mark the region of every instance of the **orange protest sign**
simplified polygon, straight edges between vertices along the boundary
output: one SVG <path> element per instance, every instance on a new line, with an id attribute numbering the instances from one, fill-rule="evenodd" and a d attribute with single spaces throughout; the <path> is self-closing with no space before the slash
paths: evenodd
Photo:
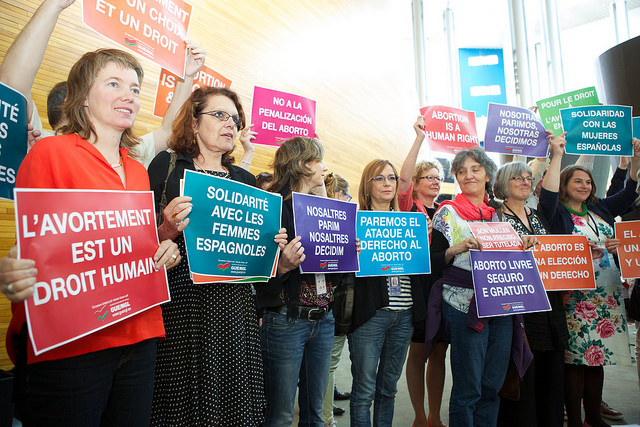
<path id="1" fill-rule="evenodd" d="M 180 76 L 184 75 L 186 45 L 185 42 L 191 17 L 192 6 L 183 0 L 82 0 L 83 22 L 98 33 L 128 49 L 149 59 L 161 66 Z"/>
<path id="2" fill-rule="evenodd" d="M 629 221 L 627 222 L 615 223 L 615 237 L 621 241 L 618 251 L 621 273 L 623 278 L 640 278 L 640 221 Z"/>
<path id="3" fill-rule="evenodd" d="M 164 117 L 173 96 L 175 86 L 179 78 L 177 75 L 163 68 L 161 71 L 157 88 L 153 114 L 157 117 Z M 192 92 L 198 88 L 203 86 L 218 87 L 231 87 L 231 80 L 223 76 L 205 65 L 201 69 L 195 77 L 192 89 Z"/>
<path id="4" fill-rule="evenodd" d="M 522 240 L 509 223 L 503 222 L 470 222 L 469 226 L 474 237 L 482 241 L 483 250 L 522 250 L 523 247 Z"/>
<path id="5" fill-rule="evenodd" d="M 592 257 L 587 238 L 583 236 L 565 235 L 539 235 L 537 237 L 541 244 L 533 247 L 532 251 L 544 286 L 547 291 L 586 289 L 595 289 L 595 278 L 593 268 Z"/>

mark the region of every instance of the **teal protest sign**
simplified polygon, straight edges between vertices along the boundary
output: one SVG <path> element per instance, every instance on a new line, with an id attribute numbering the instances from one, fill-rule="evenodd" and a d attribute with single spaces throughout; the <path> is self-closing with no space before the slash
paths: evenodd
<path id="1" fill-rule="evenodd" d="M 273 238 L 280 228 L 281 208 L 281 195 L 267 192 L 245 184 L 226 179 L 186 170 L 185 174 L 183 195 L 192 197 L 193 210 L 189 215 L 190 221 L 184 232 L 186 248 L 191 272 L 195 282 L 243 282 L 249 279 L 263 280 L 273 276 L 278 247 Z"/>
<path id="2" fill-rule="evenodd" d="M 538 110 L 543 124 L 545 128 L 553 131 L 554 135 L 560 135 L 563 131 L 559 109 L 574 107 L 594 105 L 598 105 L 599 103 L 595 87 L 590 87 L 537 101 Z"/>
<path id="3" fill-rule="evenodd" d="M 632 137 L 632 106 L 603 106 L 599 105 L 564 109 L 560 111 L 564 128 L 567 132 L 565 151 L 570 154 L 633 156 Z"/>
<path id="4" fill-rule="evenodd" d="M 635 117 L 632 119 L 633 133 L 633 137 L 636 138 L 640 139 L 640 117 Z"/>
<path id="5" fill-rule="evenodd" d="M 13 191 L 15 184 L 16 175 L 20 165 L 26 154 L 27 150 L 27 103 L 24 96 L 10 87 L 0 83 L 0 198 L 13 200 Z"/>
<path id="6" fill-rule="evenodd" d="M 431 273 L 427 225 L 425 215 L 421 213 L 403 212 L 358 211 L 356 221 L 356 235 L 360 239 L 361 249 L 359 256 L 360 271 L 356 273 L 356 277 L 422 274 Z"/>

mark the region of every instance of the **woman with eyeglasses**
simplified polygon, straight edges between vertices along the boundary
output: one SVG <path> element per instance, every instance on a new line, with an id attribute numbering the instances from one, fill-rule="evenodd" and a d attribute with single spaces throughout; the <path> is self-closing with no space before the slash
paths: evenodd
<path id="1" fill-rule="evenodd" d="M 401 375 L 413 331 L 415 305 L 423 304 L 424 298 L 422 294 L 425 276 L 420 275 L 410 276 L 380 276 L 356 278 L 351 330 L 348 336 L 353 380 L 350 403 L 350 416 L 351 426 L 371 426 L 371 406 L 373 402 L 373 424 L 377 426 L 392 426 L 395 398 L 397 391 L 397 383 Z M 393 164 L 386 160 L 374 160 L 363 169 L 358 196 L 359 210 L 388 211 L 398 211 L 397 182 L 397 172 Z"/>
<path id="2" fill-rule="evenodd" d="M 168 275 L 172 301 L 162 306 L 167 338 L 159 345 L 153 406 L 152 425 L 192 425 L 247 426 L 261 425 L 264 420 L 265 400 L 262 363 L 255 301 L 250 283 L 196 284 L 191 280 L 183 235 L 192 207 L 189 197 L 180 197 L 180 181 L 187 169 L 255 186 L 255 177 L 245 170 L 232 164 L 234 144 L 237 134 L 245 128 L 245 115 L 237 93 L 225 88 L 202 87 L 196 90 L 182 108 L 174 124 L 169 146 L 173 150 L 160 153 L 149 166 L 149 175 L 157 206 L 162 207 L 162 199 L 170 201 L 163 210 L 163 221 L 158 230 L 161 236 L 172 239 L 177 243 L 185 261 Z"/>
<path id="3" fill-rule="evenodd" d="M 551 291 L 547 293 L 552 311 L 533 313 L 523 315 L 526 334 L 529 345 L 534 355 L 534 360 L 520 383 L 520 399 L 517 401 L 501 398 L 498 426 L 536 426 L 563 427 L 563 363 L 564 351 L 567 347 L 568 333 L 561 292 Z M 500 210 L 502 220 L 511 224 L 518 235 L 540 235 L 549 234 L 546 222 L 535 209 L 528 208 L 525 204 L 532 191 L 532 170 L 527 164 L 520 162 L 512 162 L 504 165 L 497 172 L 494 187 L 494 196 L 504 201 Z"/>
<path id="4" fill-rule="evenodd" d="M 468 426 L 496 426 L 499 407 L 499 391 L 503 384 L 513 346 L 522 352 L 524 331 L 517 316 L 494 317 L 478 319 L 472 280 L 469 249 L 482 250 L 482 241 L 472 235 L 468 223 L 481 221 L 485 222 L 496 221 L 495 210 L 490 204 L 491 187 L 497 167 L 480 146 L 458 152 L 451 165 L 451 171 L 462 191 L 452 200 L 441 203 L 434 218 L 431 245 L 431 257 L 432 271 L 442 273 L 442 277 L 435 281 L 429 297 L 426 340 L 427 355 L 434 343 L 442 340 L 450 342 L 450 357 L 453 382 L 449 407 L 449 422 L 451 427 Z M 515 361 L 521 373 L 530 363 L 531 353 L 524 350 L 526 357 Z M 522 237 L 525 250 L 538 241 L 535 237 Z"/>
<path id="5" fill-rule="evenodd" d="M 440 410 L 445 378 L 445 360 L 448 343 L 443 341 L 437 342 L 429 355 L 425 379 L 425 365 L 427 358 L 425 351 L 426 307 L 433 276 L 431 274 L 426 282 L 426 287 L 424 291 L 425 301 L 420 307 L 414 306 L 414 331 L 409 348 L 406 371 L 406 378 L 409 394 L 415 415 L 414 420 L 414 427 L 439 427 L 443 426 L 440 416 Z M 401 211 L 423 212 L 427 218 L 429 233 L 432 228 L 432 219 L 439 205 L 435 201 L 440 192 L 440 188 L 442 172 L 439 163 L 427 161 L 422 161 L 416 164 L 419 151 L 425 138 L 424 117 L 420 115 L 414 125 L 416 138 L 401 168 L 398 185 L 398 202 Z M 425 383 L 427 388 L 429 415 L 425 413 L 424 403 Z"/>
<path id="6" fill-rule="evenodd" d="M 568 348 L 564 356 L 564 395 L 569 427 L 582 426 L 582 406 L 585 413 L 584 426 L 607 426 L 601 417 L 601 406 L 604 377 L 604 366 L 631 363 L 629 343 L 619 270 L 615 263 L 614 255 L 620 242 L 614 235 L 615 216 L 624 214 L 633 204 L 637 196 L 637 174 L 640 169 L 640 140 L 633 138 L 632 142 L 634 154 L 631 162 L 630 175 L 623 189 L 614 195 L 604 198 L 597 198 L 595 185 L 590 171 L 582 166 L 575 165 L 566 167 L 561 171 L 561 163 L 566 140 L 562 137 L 550 141 L 553 156 L 543 182 L 538 208 L 548 222 L 553 234 L 570 234 L 586 236 L 598 256 L 594 256 L 593 263 L 596 286 L 594 290 L 577 290 L 564 293 L 563 298 L 569 335 Z"/>

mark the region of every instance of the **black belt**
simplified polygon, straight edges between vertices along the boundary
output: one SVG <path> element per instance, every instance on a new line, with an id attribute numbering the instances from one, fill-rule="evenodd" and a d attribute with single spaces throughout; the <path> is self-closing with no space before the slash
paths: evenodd
<path id="1" fill-rule="evenodd" d="M 330 308 L 326 306 L 321 307 L 313 306 L 297 306 L 296 314 L 296 318 L 300 319 L 304 319 L 310 321 L 318 321 L 324 318 L 327 314 Z M 275 312 L 282 314 L 287 314 L 287 307 L 288 306 L 284 305 L 276 308 L 268 310 Z"/>

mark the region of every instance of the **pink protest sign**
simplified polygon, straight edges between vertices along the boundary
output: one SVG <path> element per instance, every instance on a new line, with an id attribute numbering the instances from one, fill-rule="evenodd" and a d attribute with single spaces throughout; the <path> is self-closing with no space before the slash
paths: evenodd
<path id="1" fill-rule="evenodd" d="M 35 260 L 38 271 L 33 297 L 24 302 L 31 341 L 36 355 L 55 348 L 117 323 L 169 300 L 169 293 L 165 269 L 156 270 L 152 258 L 158 247 L 158 241 L 152 192 L 76 190 L 49 190 L 15 189 L 16 221 L 19 257 Z"/>
<path id="2" fill-rule="evenodd" d="M 254 86 L 251 121 L 254 126 L 253 130 L 257 131 L 258 135 L 253 142 L 259 144 L 277 146 L 286 139 L 298 136 L 315 138 L 316 101 L 298 95 Z"/>
<path id="3" fill-rule="evenodd" d="M 483 250 L 522 250 L 523 247 L 522 240 L 510 224 L 506 222 L 469 222 L 469 226 L 475 238 L 482 240 Z"/>
<path id="4" fill-rule="evenodd" d="M 420 112 L 424 117 L 425 125 L 426 139 L 429 143 L 432 150 L 441 152 L 454 153 L 479 145 L 476 128 L 474 112 L 440 105 L 421 107 Z"/>

